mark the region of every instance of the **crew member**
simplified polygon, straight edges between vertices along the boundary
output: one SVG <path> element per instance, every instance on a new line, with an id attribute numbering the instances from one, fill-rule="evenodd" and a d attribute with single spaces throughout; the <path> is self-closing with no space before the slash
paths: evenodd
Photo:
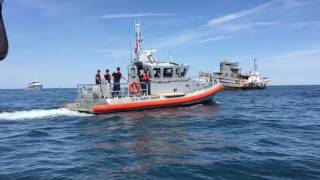
<path id="1" fill-rule="evenodd" d="M 96 84 L 101 84 L 101 79 L 100 70 L 97 70 L 97 74 L 95 76 L 95 80 Z"/>
<path id="2" fill-rule="evenodd" d="M 111 76 L 109 72 L 109 69 L 106 69 L 106 74 L 104 75 L 105 81 L 109 83 L 110 85 L 111 83 Z"/>
<path id="3" fill-rule="evenodd" d="M 151 79 L 150 74 L 148 70 L 145 70 L 143 74 L 142 81 L 143 79 L 143 81 L 147 86 L 148 95 L 152 94 L 151 93 L 151 85 L 150 81 Z"/>
<path id="4" fill-rule="evenodd" d="M 126 78 L 122 77 L 122 75 L 120 71 L 120 67 L 117 67 L 116 71 L 112 74 L 113 80 L 113 86 L 114 96 L 118 96 L 121 89 L 120 85 L 120 81 L 121 79 L 125 79 Z"/>

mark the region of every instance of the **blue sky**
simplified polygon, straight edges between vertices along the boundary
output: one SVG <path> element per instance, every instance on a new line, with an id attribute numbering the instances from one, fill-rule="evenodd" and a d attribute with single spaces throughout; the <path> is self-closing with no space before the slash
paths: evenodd
<path id="1" fill-rule="evenodd" d="M 144 49 L 157 49 L 157 58 L 164 60 L 169 58 L 169 48 L 175 62 L 191 64 L 191 75 L 196 75 L 199 70 L 210 72 L 218 70 L 220 61 L 226 59 L 239 61 L 243 72 L 251 70 L 254 57 L 258 59 L 258 69 L 266 76 L 271 77 L 273 85 L 302 84 L 320 84 L 320 1 L 271 0 L 241 1 L 227 0 L 223 1 L 203 0 L 192 1 L 174 0 L 151 1 L 145 0 L 11 0 L 6 0 L 4 5 L 3 14 L 10 45 L 8 57 L 0 63 L 0 88 L 24 88 L 28 82 L 37 79 L 44 83 L 44 87 L 74 87 L 80 83 L 93 83 L 96 70 L 109 68 L 113 70 L 119 65 L 125 73 L 127 65 L 130 61 L 130 38 L 134 40 L 134 24 L 135 18 L 141 17 L 142 31 L 144 40 L 142 45 Z"/>

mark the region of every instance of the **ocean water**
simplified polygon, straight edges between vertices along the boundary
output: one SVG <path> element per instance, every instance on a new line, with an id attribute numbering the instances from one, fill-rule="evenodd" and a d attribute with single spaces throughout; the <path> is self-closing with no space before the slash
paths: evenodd
<path id="1" fill-rule="evenodd" d="M 73 101 L 76 95 L 76 89 L 47 89 L 37 92 L 33 92 L 21 90 L 0 90 L 0 179 L 152 179 L 279 179 L 320 179 L 320 86 L 273 86 L 263 90 L 241 91 L 223 91 L 216 95 L 211 103 L 186 107 L 167 108 L 141 111 L 94 115 L 73 112 L 60 108 L 62 103 Z"/>

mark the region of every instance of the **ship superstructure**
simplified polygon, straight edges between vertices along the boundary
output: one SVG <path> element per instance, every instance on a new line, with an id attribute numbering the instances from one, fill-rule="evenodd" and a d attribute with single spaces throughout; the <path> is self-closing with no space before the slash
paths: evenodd
<path id="1" fill-rule="evenodd" d="M 218 78 L 220 83 L 224 84 L 225 89 L 236 89 L 241 88 L 243 84 L 242 81 L 243 79 L 241 74 L 241 70 L 239 66 L 239 62 L 231 62 L 226 60 L 222 62 L 220 62 L 220 71 L 215 73 L 216 74 Z"/>

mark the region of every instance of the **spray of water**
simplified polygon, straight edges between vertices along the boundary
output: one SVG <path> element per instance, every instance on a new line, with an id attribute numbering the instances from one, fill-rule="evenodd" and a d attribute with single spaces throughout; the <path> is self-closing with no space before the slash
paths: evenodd
<path id="1" fill-rule="evenodd" d="M 39 119 L 57 117 L 62 116 L 81 117 L 87 116 L 91 116 L 90 114 L 75 112 L 77 111 L 71 111 L 67 109 L 63 108 L 58 108 L 60 109 L 53 109 L 45 110 L 41 109 L 24 111 L 6 112 L 0 113 L 0 120 L 15 120 L 34 119 Z"/>

